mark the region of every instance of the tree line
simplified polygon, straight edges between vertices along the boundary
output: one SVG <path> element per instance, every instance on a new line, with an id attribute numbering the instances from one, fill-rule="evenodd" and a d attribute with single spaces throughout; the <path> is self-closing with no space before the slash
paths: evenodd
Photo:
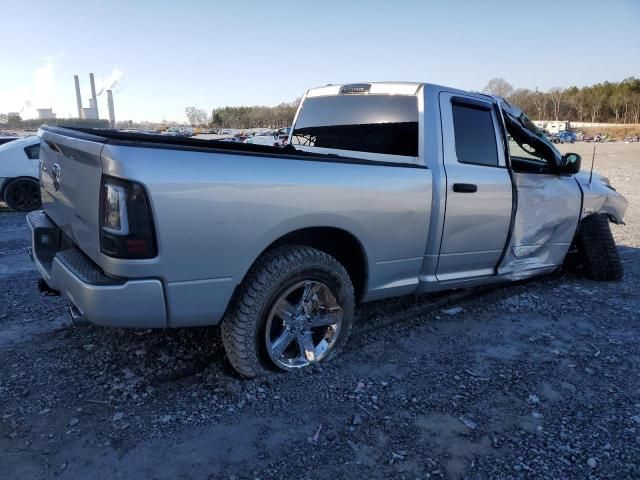
<path id="1" fill-rule="evenodd" d="M 561 120 L 626 124 L 640 124 L 640 79 L 631 77 L 619 82 L 605 82 L 585 87 L 553 88 L 546 91 L 541 91 L 515 87 L 503 78 L 495 78 L 489 81 L 482 91 L 501 96 L 521 108 L 532 120 Z M 301 99 L 295 101 L 278 105 L 273 107 L 259 106 L 222 107 L 212 110 L 210 114 L 205 110 L 194 107 L 187 107 L 184 112 L 190 124 L 194 126 L 207 126 L 219 128 L 253 128 L 258 127 L 279 128 L 291 125 Z M 22 120 L 19 116 L 0 114 L 0 126 L 11 128 L 38 128 L 41 124 L 74 126 L 92 128 L 109 128 L 108 120 L 74 119 L 38 119 Z"/>
<path id="2" fill-rule="evenodd" d="M 290 103 L 282 103 L 274 107 L 260 106 L 253 106 L 225 107 L 213 109 L 210 116 L 208 116 L 206 110 L 193 107 L 187 107 L 184 112 L 190 124 L 194 126 L 200 126 L 207 125 L 211 127 L 224 128 L 242 128 L 242 129 L 259 127 L 276 128 L 287 127 L 291 125 L 300 102 L 300 98 Z"/>
<path id="3" fill-rule="evenodd" d="M 575 86 L 567 88 L 556 87 L 545 91 L 541 91 L 522 88 L 514 88 L 509 82 L 502 78 L 495 78 L 489 81 L 482 91 L 504 97 L 511 103 L 519 107 L 533 120 L 564 120 L 597 123 L 636 124 L 640 123 L 640 79 L 631 77 L 619 82 L 605 82 L 580 88 Z"/>
<path id="4" fill-rule="evenodd" d="M 0 114 L 0 128 L 21 129 L 37 129 L 43 125 L 61 126 L 83 128 L 110 128 L 109 120 L 105 119 L 85 119 L 77 118 L 29 119 L 23 119 L 18 115 L 14 115 Z"/>

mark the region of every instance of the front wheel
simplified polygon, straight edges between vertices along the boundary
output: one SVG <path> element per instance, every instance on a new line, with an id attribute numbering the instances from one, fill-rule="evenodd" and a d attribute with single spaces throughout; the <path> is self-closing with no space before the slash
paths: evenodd
<path id="1" fill-rule="evenodd" d="M 254 377 L 276 370 L 290 370 L 304 368 L 319 362 L 328 360 L 337 354 L 346 342 L 352 327 L 355 304 L 354 289 L 346 269 L 333 257 L 321 251 L 305 246 L 292 245 L 277 248 L 268 252 L 258 260 L 241 285 L 237 296 L 222 322 L 222 338 L 229 361 L 237 372 L 246 377 Z"/>
<path id="2" fill-rule="evenodd" d="M 577 245 L 579 257 L 584 267 L 586 275 L 593 280 L 619 280 L 623 275 L 623 267 L 610 229 L 608 216 L 605 214 L 596 214 L 583 219 L 577 239 Z"/>
<path id="3" fill-rule="evenodd" d="M 10 208 L 19 212 L 28 212 L 41 208 L 41 200 L 39 184 L 35 179 L 27 178 L 18 178 L 9 182 L 4 191 L 4 200 Z"/>

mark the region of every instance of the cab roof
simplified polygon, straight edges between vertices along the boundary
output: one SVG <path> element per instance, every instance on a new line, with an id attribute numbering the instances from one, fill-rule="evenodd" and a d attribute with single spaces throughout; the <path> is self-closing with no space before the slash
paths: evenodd
<path id="1" fill-rule="evenodd" d="M 419 82 L 363 82 L 361 83 L 337 84 L 331 84 L 321 87 L 313 88 L 307 91 L 306 97 L 330 96 L 344 94 L 356 94 L 360 93 L 379 94 L 415 95 L 423 84 Z"/>

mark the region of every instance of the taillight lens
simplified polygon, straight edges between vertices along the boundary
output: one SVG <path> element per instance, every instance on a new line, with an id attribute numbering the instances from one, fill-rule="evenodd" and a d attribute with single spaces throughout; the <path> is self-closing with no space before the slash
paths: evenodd
<path id="1" fill-rule="evenodd" d="M 121 235 L 125 235 L 129 233 L 128 228 L 128 220 L 126 198 L 126 191 L 124 187 L 120 185 L 116 185 L 109 183 L 105 183 L 102 188 L 103 194 L 102 229 L 108 232 Z"/>
<path id="2" fill-rule="evenodd" d="M 158 254 L 152 215 L 149 202 L 144 187 L 137 183 L 104 176 L 101 189 L 100 236 L 101 251 L 106 255 L 118 258 L 153 258 Z"/>

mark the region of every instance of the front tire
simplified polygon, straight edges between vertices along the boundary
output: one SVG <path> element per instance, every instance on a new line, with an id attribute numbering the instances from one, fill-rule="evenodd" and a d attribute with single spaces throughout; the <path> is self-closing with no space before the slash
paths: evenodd
<path id="1" fill-rule="evenodd" d="M 10 208 L 19 212 L 29 212 L 41 208 L 41 201 L 39 184 L 35 179 L 27 178 L 17 178 L 9 182 L 4 191 L 4 200 Z"/>
<path id="2" fill-rule="evenodd" d="M 584 267 L 585 272 L 588 277 L 594 280 L 604 281 L 618 280 L 622 278 L 623 274 L 623 269 L 615 243 L 610 229 L 608 216 L 605 214 L 596 214 L 585 218 L 582 222 L 577 240 L 577 245 L 579 256 Z"/>
<path id="3" fill-rule="evenodd" d="M 229 360 L 234 369 L 243 376 L 251 378 L 277 370 L 290 370 L 303 368 L 331 359 L 342 349 L 348 338 L 352 327 L 355 305 L 355 296 L 352 283 L 344 266 L 331 256 L 314 248 L 297 245 L 290 245 L 276 248 L 264 254 L 252 268 L 243 282 L 222 323 L 222 339 Z"/>

